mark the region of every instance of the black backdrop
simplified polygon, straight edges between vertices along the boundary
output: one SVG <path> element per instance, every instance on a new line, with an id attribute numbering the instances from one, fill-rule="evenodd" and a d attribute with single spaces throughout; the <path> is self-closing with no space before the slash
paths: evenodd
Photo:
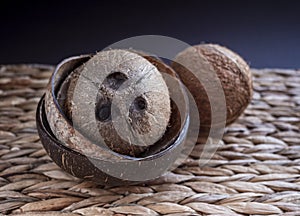
<path id="1" fill-rule="evenodd" d="M 234 50 L 240 54 L 254 67 L 300 68 L 300 4 L 297 0 L 273 1 L 266 0 L 220 1 L 213 0 L 199 1 L 186 0 L 180 1 L 111 1 L 107 2 L 95 1 L 33 1 L 2 1 L 0 5 L 0 64 L 17 63 L 38 63 L 55 64 L 64 58 L 73 55 L 94 52 L 101 49 L 114 42 L 129 37 L 146 34 L 156 34 L 174 37 L 191 44 L 202 42 L 220 43 Z"/>

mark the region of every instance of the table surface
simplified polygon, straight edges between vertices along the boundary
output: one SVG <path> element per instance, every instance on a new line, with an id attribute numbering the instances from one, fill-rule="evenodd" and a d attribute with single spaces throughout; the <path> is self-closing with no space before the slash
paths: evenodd
<path id="1" fill-rule="evenodd" d="M 267 215 L 278 214 L 291 215 L 300 214 L 300 79 L 300 71 L 272 69 L 257 70 L 253 69 L 255 93 L 251 104 L 238 120 L 227 128 L 219 149 L 206 166 L 198 167 L 197 154 L 202 145 L 197 145 L 191 155 L 179 168 L 152 182 L 135 186 L 106 187 L 78 179 L 62 171 L 47 155 L 40 142 L 35 123 L 35 110 L 38 102 L 44 91 L 54 67 L 38 65 L 9 65 L 0 67 L 0 212 L 5 214 L 14 213 L 24 215 L 157 215 L 207 215 L 214 214 L 237 215 Z"/>

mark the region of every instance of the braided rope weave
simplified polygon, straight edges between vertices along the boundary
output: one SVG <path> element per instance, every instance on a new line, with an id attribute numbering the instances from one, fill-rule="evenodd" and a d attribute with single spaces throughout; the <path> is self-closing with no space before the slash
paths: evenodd
<path id="1" fill-rule="evenodd" d="M 197 160 L 197 150 L 202 147 L 197 145 L 194 151 L 184 164 L 172 172 L 156 180 L 144 185 L 109 188 L 95 185 L 95 183 L 83 181 L 67 174 L 51 161 L 42 147 L 38 137 L 35 122 L 35 112 L 38 101 L 45 91 L 45 87 L 52 72 L 53 68 L 49 66 L 35 65 L 14 65 L 9 66 L 0 66 L 0 212 L 4 214 L 33 215 L 105 215 L 173 215 L 279 215 L 300 215 L 300 80 L 300 71 L 267 69 L 263 70 L 253 70 L 255 93 L 251 104 L 237 122 L 228 127 L 221 146 L 210 162 L 204 167 L 199 167 Z"/>

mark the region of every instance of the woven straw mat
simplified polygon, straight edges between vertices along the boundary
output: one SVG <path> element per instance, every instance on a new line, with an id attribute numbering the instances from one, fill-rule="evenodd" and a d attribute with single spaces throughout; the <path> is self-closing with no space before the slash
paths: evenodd
<path id="1" fill-rule="evenodd" d="M 52 66 L 30 65 L 0 66 L 0 212 L 4 214 L 33 215 L 119 215 L 178 215 L 182 216 L 189 215 L 300 215 L 300 71 L 271 69 L 257 70 L 253 69 L 255 93 L 251 104 L 238 120 L 227 128 L 220 147 L 214 156 L 205 167 L 199 167 L 196 155 L 197 150 L 177 169 L 150 183 L 133 186 L 110 187 L 99 186 L 94 183 L 78 179 L 62 171 L 48 156 L 40 143 L 36 128 L 35 117 L 35 112 L 38 101 L 45 91 L 45 87 L 53 70 Z"/>

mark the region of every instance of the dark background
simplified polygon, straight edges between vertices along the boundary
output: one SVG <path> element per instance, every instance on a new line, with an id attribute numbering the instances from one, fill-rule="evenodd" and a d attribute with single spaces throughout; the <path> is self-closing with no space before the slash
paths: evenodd
<path id="1" fill-rule="evenodd" d="M 65 57 L 92 52 L 102 49 L 110 44 L 129 37 L 147 34 L 163 35 L 177 38 L 191 44 L 196 44 L 202 42 L 209 42 L 222 44 L 236 51 L 248 61 L 252 67 L 262 68 L 266 67 L 289 68 L 300 68 L 300 4 L 297 0 L 282 1 L 256 0 L 248 1 L 191 1 L 187 0 L 179 1 L 114 1 L 106 2 L 85 0 L 87 1 L 48 1 L 1 1 L 0 6 L 0 64 L 19 63 L 35 63 L 56 64 Z"/>

